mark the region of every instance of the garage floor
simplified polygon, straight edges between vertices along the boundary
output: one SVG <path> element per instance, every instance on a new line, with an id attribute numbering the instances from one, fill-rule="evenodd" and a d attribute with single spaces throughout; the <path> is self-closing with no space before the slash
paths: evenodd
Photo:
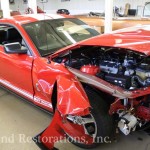
<path id="1" fill-rule="evenodd" d="M 37 146 L 32 142 L 31 137 L 32 137 L 39 133 L 46 128 L 49 124 L 52 118 L 52 116 L 28 103 L 0 88 L 0 150 L 39 150 Z M 93 150 L 99 150 L 97 149 L 106 150 L 138 150 L 150 150 L 150 137 L 147 133 L 143 132 L 136 132 L 131 135 L 126 137 L 127 136 L 120 135 L 118 141 L 111 144 L 103 144 L 99 147 Z M 57 143 L 55 146 L 61 150 L 81 150 L 81 149 L 69 143 L 61 144 L 63 143 Z"/>

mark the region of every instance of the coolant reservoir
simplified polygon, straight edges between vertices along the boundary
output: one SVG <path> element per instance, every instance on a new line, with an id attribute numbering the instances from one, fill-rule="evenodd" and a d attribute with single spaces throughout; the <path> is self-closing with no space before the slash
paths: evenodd
<path id="1" fill-rule="evenodd" d="M 91 65 L 85 65 L 81 67 L 80 70 L 81 71 L 88 74 L 95 75 L 100 72 L 100 70 L 99 66 Z"/>

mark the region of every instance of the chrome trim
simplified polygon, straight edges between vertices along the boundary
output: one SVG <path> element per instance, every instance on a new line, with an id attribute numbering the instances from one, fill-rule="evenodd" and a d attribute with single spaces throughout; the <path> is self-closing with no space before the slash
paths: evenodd
<path id="1" fill-rule="evenodd" d="M 35 102 L 47 107 L 52 108 L 52 104 L 49 102 L 42 99 L 38 97 L 34 96 L 34 102 Z"/>

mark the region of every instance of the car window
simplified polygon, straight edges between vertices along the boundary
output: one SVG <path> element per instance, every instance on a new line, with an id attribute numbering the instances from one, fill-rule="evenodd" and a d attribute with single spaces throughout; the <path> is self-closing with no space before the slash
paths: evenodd
<path id="1" fill-rule="evenodd" d="M 75 43 L 86 39 L 100 34 L 95 30 L 90 27 L 81 21 L 77 19 L 67 18 L 63 18 L 65 19 L 46 20 L 42 21 L 38 21 L 36 22 L 23 25 L 24 28 L 28 34 L 42 56 L 48 55 L 52 53 L 53 53 L 59 49 Z"/>
<path id="2" fill-rule="evenodd" d="M 21 47 L 21 50 L 28 49 L 28 48 L 22 36 L 17 29 L 10 25 L 0 25 L 0 45 L 11 44 L 12 42 L 12 44 L 17 42 L 20 43 Z M 31 53 L 29 50 L 27 54 L 30 55 L 31 55 Z"/>
<path id="3" fill-rule="evenodd" d="M 21 45 L 22 39 L 23 39 L 21 35 L 16 28 L 13 27 L 8 25 L 9 26 L 5 25 L 0 25 L 0 44 L 4 45 L 5 44 L 19 42 Z"/>
<path id="4" fill-rule="evenodd" d="M 52 20 L 50 23 L 55 32 L 68 44 L 72 44 L 89 38 L 94 36 L 99 35 L 99 33 L 80 20 L 73 18 L 75 19 L 66 19 Z"/>
<path id="5" fill-rule="evenodd" d="M 10 26 L 0 25 L 0 43 L 2 46 L 5 42 L 7 38 L 7 36 L 6 38 L 7 30 L 11 27 L 8 27 Z"/>
<path id="6" fill-rule="evenodd" d="M 72 43 L 75 43 L 79 41 L 83 40 L 92 36 L 90 31 L 86 30 L 90 27 L 87 25 L 83 25 L 85 24 L 78 26 L 75 24 L 77 23 L 67 20 L 63 22 L 65 23 L 64 24 L 57 27 L 57 26 L 55 26 L 55 30 L 60 34 L 61 37 L 61 33 L 65 35 L 66 35 L 67 38 L 70 39 L 72 38 Z M 55 24 L 57 25 L 59 23 Z"/>

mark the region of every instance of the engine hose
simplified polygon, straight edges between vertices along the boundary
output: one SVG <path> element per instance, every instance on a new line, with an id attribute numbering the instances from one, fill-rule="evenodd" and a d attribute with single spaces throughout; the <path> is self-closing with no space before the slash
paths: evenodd
<path id="1" fill-rule="evenodd" d="M 135 75 L 137 76 L 133 76 L 131 79 L 132 82 L 136 80 L 137 80 L 140 85 L 143 86 L 149 86 L 150 84 L 150 78 L 145 79 L 147 80 L 142 80 L 139 76 Z"/>

